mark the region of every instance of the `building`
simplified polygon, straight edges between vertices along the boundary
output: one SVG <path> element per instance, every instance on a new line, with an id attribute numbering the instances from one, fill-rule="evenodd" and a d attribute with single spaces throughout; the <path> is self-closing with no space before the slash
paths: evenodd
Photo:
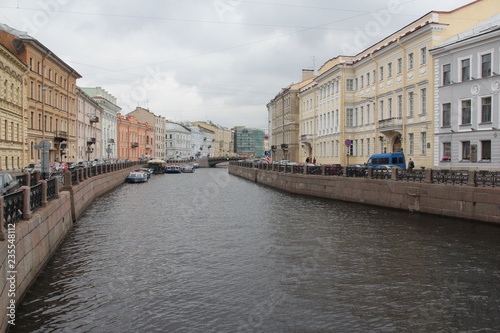
<path id="1" fill-rule="evenodd" d="M 28 67 L 6 48 L 2 45 L 0 45 L 0 129 L 0 170 L 5 170 L 22 169 L 29 162 L 26 142 L 26 123 L 25 110 L 27 102 L 26 96 L 25 75 L 28 71 Z"/>
<path id="2" fill-rule="evenodd" d="M 192 123 L 194 125 L 205 129 L 214 133 L 214 137 L 211 146 L 211 157 L 225 157 L 232 156 L 234 152 L 233 142 L 232 137 L 232 133 L 231 129 L 218 125 L 208 122 L 197 121 Z"/>
<path id="3" fill-rule="evenodd" d="M 500 14 L 480 24 L 435 47 L 430 51 L 435 61 L 435 93 L 437 97 L 434 102 L 435 115 L 434 120 L 435 137 L 434 146 L 434 165 L 441 168 L 465 168 L 474 170 L 489 169 L 495 169 L 500 170 L 500 93 Z"/>
<path id="4" fill-rule="evenodd" d="M 146 123 L 139 122 L 134 116 L 124 116 L 118 113 L 118 159 L 125 160 L 137 161 L 150 159 L 152 152 L 152 148 L 154 145 L 154 135 L 155 131 L 154 127 Z"/>
<path id="5" fill-rule="evenodd" d="M 41 156 L 37 148 L 42 140 L 50 143 L 49 160 L 54 161 L 64 159 L 75 160 L 77 152 L 77 140 L 76 125 L 77 121 L 76 98 L 76 80 L 82 76 L 40 42 L 26 33 L 12 28 L 4 24 L 0 24 L 0 43 L 12 53 L 16 55 L 29 69 L 26 75 L 27 89 L 27 129 L 26 136 L 28 148 L 28 160 L 35 162 L 39 161 Z"/>
<path id="6" fill-rule="evenodd" d="M 283 159 L 297 161 L 300 155 L 299 148 L 299 123 L 300 115 L 299 94 L 301 89 L 305 86 L 309 85 L 313 80 L 314 71 L 310 70 L 302 70 L 302 81 L 297 84 L 293 84 L 288 87 L 281 90 L 267 105 L 269 120 L 269 131 L 271 134 L 271 142 L 272 160 L 275 161 Z M 239 149 L 236 147 L 237 135 L 235 131 L 235 152 L 240 154 Z"/>
<path id="7" fill-rule="evenodd" d="M 264 139 L 265 135 L 264 131 L 258 129 L 250 128 L 240 126 L 234 128 L 235 152 L 240 156 L 249 157 L 247 158 L 256 157 L 264 157 Z"/>
<path id="8" fill-rule="evenodd" d="M 77 87 L 77 158 L 73 161 L 78 162 L 86 160 L 88 161 L 96 159 L 102 160 L 106 156 L 103 147 L 102 123 L 101 122 L 103 110 L 99 103 L 98 103 L 83 91 L 81 88 Z"/>
<path id="9" fill-rule="evenodd" d="M 166 148 L 166 160 L 187 160 L 191 159 L 192 155 L 191 146 L 191 132 L 189 128 L 181 124 L 170 121 L 167 121 L 165 130 L 166 134 L 166 140 L 165 138 Z"/>
<path id="10" fill-rule="evenodd" d="M 102 146 L 101 148 L 103 157 L 116 159 L 118 156 L 117 144 L 118 140 L 118 115 L 121 111 L 121 109 L 117 104 L 117 99 L 111 94 L 101 87 L 82 87 L 81 90 L 94 99 L 99 104 L 102 109 L 102 117 L 100 118 L 102 134 Z"/>
<path id="11" fill-rule="evenodd" d="M 155 145 L 153 148 L 153 158 L 158 159 L 166 159 L 166 126 L 167 122 L 164 117 L 158 116 L 153 113 L 149 110 L 141 107 L 136 107 L 136 109 L 128 114 L 135 117 L 139 121 L 147 123 L 154 126 L 155 130 Z"/>
<path id="12" fill-rule="evenodd" d="M 319 163 L 337 163 L 346 164 L 366 162 L 372 153 L 383 152 L 404 151 L 405 155 L 414 160 L 417 166 L 432 167 L 434 163 L 434 79 L 434 60 L 429 50 L 458 34 L 489 18 L 498 11 L 498 2 L 494 0 L 480 0 L 448 12 L 432 11 L 356 55 L 334 57 L 322 65 L 312 82 L 306 77 L 299 83 L 282 90 L 268 106 L 270 118 L 272 145 L 279 157 L 298 161 L 308 157 L 315 157 Z M 293 110 L 298 104 L 300 115 Z M 296 136 L 295 128 L 301 128 Z"/>

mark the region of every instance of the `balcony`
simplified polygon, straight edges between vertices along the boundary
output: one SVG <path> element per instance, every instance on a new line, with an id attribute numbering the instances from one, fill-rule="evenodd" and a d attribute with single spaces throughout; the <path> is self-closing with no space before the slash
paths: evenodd
<path id="1" fill-rule="evenodd" d="M 90 115 L 89 117 L 90 119 L 90 123 L 95 123 L 99 122 L 99 117 L 94 115 Z"/>
<path id="2" fill-rule="evenodd" d="M 56 131 L 55 134 L 54 140 L 57 141 L 64 141 L 68 139 L 68 133 L 65 131 Z"/>
<path id="3" fill-rule="evenodd" d="M 88 138 L 87 141 L 87 145 L 91 145 L 96 143 L 96 138 Z"/>
<path id="4" fill-rule="evenodd" d="M 391 118 L 385 119 L 378 121 L 379 129 L 380 130 L 384 132 L 396 130 L 402 130 L 403 126 L 403 122 L 402 118 L 398 117 L 395 117 Z"/>
<path id="5" fill-rule="evenodd" d="M 281 149 L 288 149 L 288 144 L 281 144 Z"/>
<path id="6" fill-rule="evenodd" d="M 152 145 L 150 145 L 146 144 L 145 148 L 148 149 L 152 149 Z"/>
<path id="7" fill-rule="evenodd" d="M 139 146 L 138 142 L 132 142 L 131 144 L 131 148 L 137 148 Z"/>
<path id="8" fill-rule="evenodd" d="M 113 139 L 108 139 L 108 143 L 110 144 L 114 144 L 115 142 L 115 140 Z"/>
<path id="9" fill-rule="evenodd" d="M 305 135 L 301 135 L 301 141 L 312 141 L 313 139 L 313 135 L 311 134 L 303 134 Z"/>

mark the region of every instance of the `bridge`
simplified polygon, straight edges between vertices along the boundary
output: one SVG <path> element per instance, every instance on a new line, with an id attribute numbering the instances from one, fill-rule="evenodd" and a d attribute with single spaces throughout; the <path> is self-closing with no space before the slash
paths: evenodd
<path id="1" fill-rule="evenodd" d="M 218 164 L 221 163 L 233 161 L 237 161 L 241 159 L 241 157 L 215 157 L 211 158 L 201 158 L 197 160 L 201 168 L 202 167 L 214 167 Z"/>

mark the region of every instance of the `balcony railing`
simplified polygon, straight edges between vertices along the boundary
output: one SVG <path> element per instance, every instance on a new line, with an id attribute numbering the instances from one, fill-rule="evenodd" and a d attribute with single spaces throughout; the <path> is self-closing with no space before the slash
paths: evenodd
<path id="1" fill-rule="evenodd" d="M 90 117 L 90 121 L 91 123 L 95 123 L 99 122 L 99 117 L 94 115 L 91 115 Z"/>
<path id="2" fill-rule="evenodd" d="M 93 138 L 88 138 L 87 140 L 87 144 L 89 145 L 97 143 L 96 142 L 96 138 L 91 137 Z"/>
<path id="3" fill-rule="evenodd" d="M 56 131 L 55 134 L 55 140 L 64 141 L 62 140 L 67 140 L 68 138 L 68 133 L 65 131 Z"/>
<path id="4" fill-rule="evenodd" d="M 115 143 L 115 140 L 113 139 L 108 139 L 108 143 L 113 144 Z"/>
<path id="5" fill-rule="evenodd" d="M 311 134 L 303 134 L 305 135 L 301 135 L 301 141 L 308 141 L 313 140 L 313 135 Z"/>
<path id="6" fill-rule="evenodd" d="M 378 122 L 379 126 L 379 128 L 393 128 L 391 129 L 398 128 L 402 128 L 403 121 L 402 118 L 398 117 L 391 117 L 393 118 L 389 118 L 381 120 Z"/>
<path id="7" fill-rule="evenodd" d="M 138 142 L 132 142 L 131 144 L 131 148 L 137 148 L 139 146 Z"/>

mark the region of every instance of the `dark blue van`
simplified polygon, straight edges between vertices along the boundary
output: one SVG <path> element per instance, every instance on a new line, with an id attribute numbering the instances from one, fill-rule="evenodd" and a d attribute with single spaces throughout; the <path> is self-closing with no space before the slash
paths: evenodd
<path id="1" fill-rule="evenodd" d="M 398 166 L 404 170 L 406 170 L 406 160 L 403 152 L 395 152 L 393 153 L 385 153 L 375 154 L 371 155 L 371 156 L 366 164 L 367 167 L 375 167 L 379 165 L 394 165 Z"/>

